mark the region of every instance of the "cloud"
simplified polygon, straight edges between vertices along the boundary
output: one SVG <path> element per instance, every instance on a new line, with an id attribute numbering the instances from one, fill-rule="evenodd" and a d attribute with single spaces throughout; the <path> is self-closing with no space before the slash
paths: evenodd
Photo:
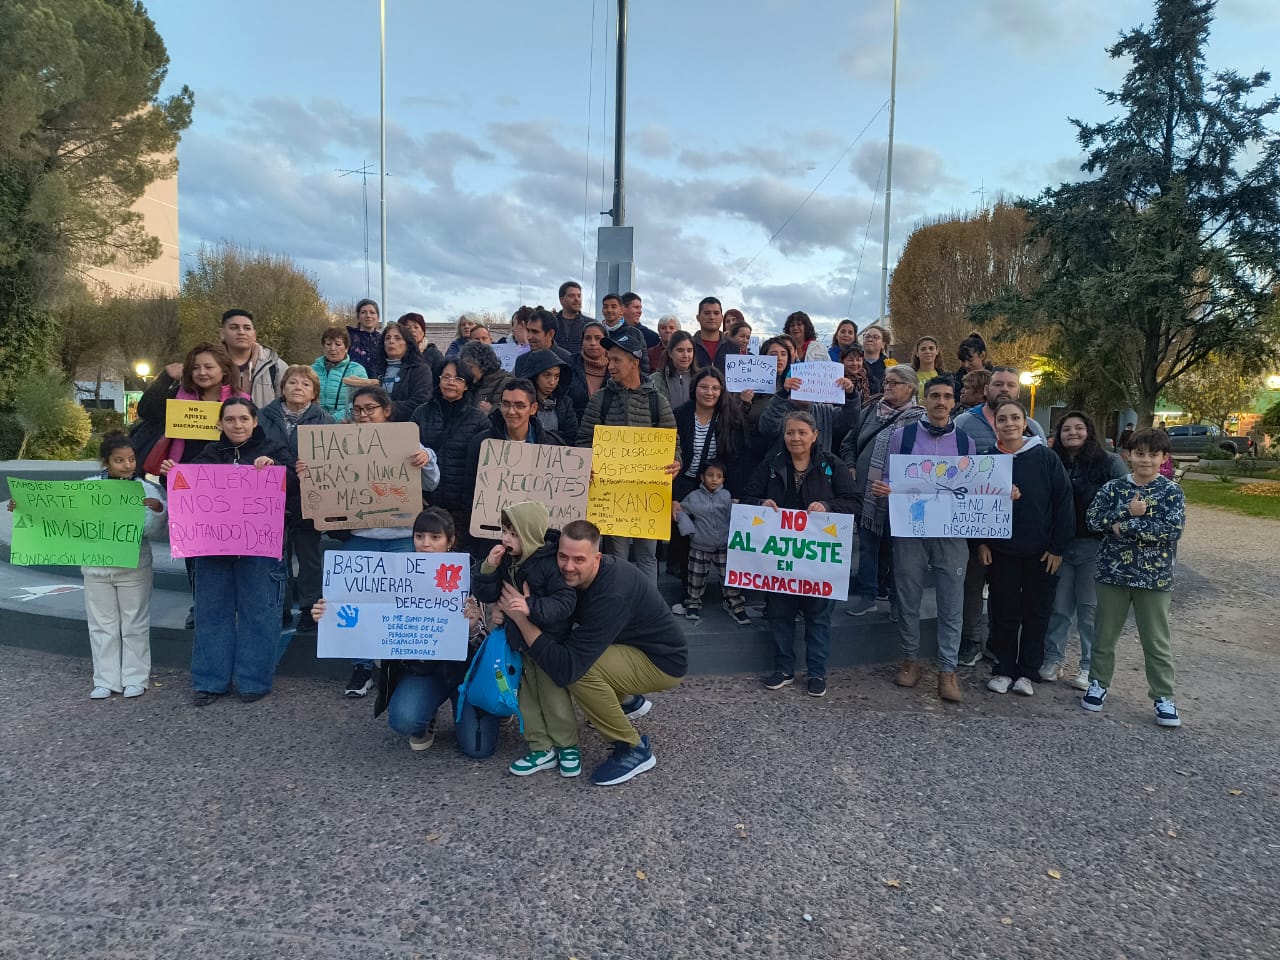
<path id="1" fill-rule="evenodd" d="M 894 145 L 893 184 L 895 194 L 911 194 L 925 196 L 942 191 L 952 191 L 962 186 L 961 182 L 945 173 L 945 163 L 941 155 L 934 150 L 898 141 Z M 862 143 L 849 162 L 849 168 L 868 188 L 883 187 L 887 141 Z"/>

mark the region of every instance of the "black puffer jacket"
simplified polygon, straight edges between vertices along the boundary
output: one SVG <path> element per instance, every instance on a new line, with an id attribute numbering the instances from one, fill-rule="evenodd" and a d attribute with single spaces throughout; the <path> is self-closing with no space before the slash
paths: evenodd
<path id="1" fill-rule="evenodd" d="M 417 362 L 401 367 L 400 374 L 393 388 L 389 393 L 392 404 L 391 420 L 397 422 L 408 422 L 419 406 L 428 402 L 433 396 L 434 377 L 431 368 L 420 358 Z"/>
<path id="2" fill-rule="evenodd" d="M 815 446 L 811 455 L 810 468 L 797 491 L 794 481 L 794 469 L 791 454 L 784 449 L 776 453 L 758 467 L 747 484 L 741 502 L 758 505 L 767 500 L 772 500 L 781 508 L 792 510 L 807 510 L 810 503 L 821 502 L 829 513 L 853 514 L 857 498 L 856 490 L 848 468 L 839 458 Z"/>
<path id="3" fill-rule="evenodd" d="M 426 495 L 429 504 L 453 511 L 470 511 L 474 484 L 474 473 L 468 474 L 468 454 L 473 437 L 487 428 L 486 416 L 466 396 L 456 401 L 449 401 L 437 392 L 433 399 L 423 404 L 413 413 L 412 421 L 418 425 L 421 444 L 432 450 L 440 460 L 441 480 L 436 490 Z"/>
<path id="4" fill-rule="evenodd" d="M 540 423 L 547 425 L 546 421 L 554 418 L 554 425 L 550 429 L 564 437 L 570 445 L 577 439 L 578 415 L 572 400 L 572 387 L 575 374 L 571 364 L 564 361 L 551 350 L 541 350 L 528 353 L 519 359 L 526 361 L 523 367 L 517 361 L 518 376 L 527 378 L 536 384 L 537 375 L 557 366 L 560 371 L 560 381 L 549 399 L 541 404 L 537 415 Z"/>

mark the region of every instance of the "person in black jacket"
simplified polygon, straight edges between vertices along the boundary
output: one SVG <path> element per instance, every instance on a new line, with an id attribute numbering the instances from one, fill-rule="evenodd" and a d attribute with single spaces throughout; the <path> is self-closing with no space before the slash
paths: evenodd
<path id="1" fill-rule="evenodd" d="M 650 703 L 643 695 L 675 688 L 687 672 L 687 645 L 684 634 L 650 578 L 625 561 L 600 555 L 600 529 L 586 520 L 574 520 L 562 529 L 556 557 L 564 582 L 578 593 L 569 633 L 555 636 L 532 624 L 527 597 L 510 584 L 504 585 L 499 607 L 523 640 L 529 657 L 557 685 L 568 689 L 591 725 L 613 744 L 612 755 L 591 774 L 593 783 L 602 787 L 622 783 L 656 765 L 648 737 L 639 735 L 628 718 L 649 712 Z"/>
<path id="2" fill-rule="evenodd" d="M 468 456 L 472 438 L 487 427 L 486 417 L 472 402 L 467 390 L 471 376 L 457 359 L 448 359 L 435 370 L 437 389 L 435 395 L 414 412 L 412 420 L 418 425 L 421 443 L 436 453 L 441 471 L 441 482 L 427 497 L 429 505 L 442 507 L 450 513 L 456 527 L 458 549 L 467 550 L 471 543 L 469 529 L 475 477 L 469 465 Z"/>
<path id="3" fill-rule="evenodd" d="M 233 684 L 244 702 L 258 701 L 271 691 L 280 648 L 280 625 L 287 577 L 282 559 L 256 556 L 197 556 L 195 568 L 195 604 L 196 622 L 191 671 L 195 705 L 204 707 L 229 692 Z M 286 467 L 286 517 L 299 511 L 298 485 L 293 470 L 295 459 L 288 448 L 269 441 L 258 424 L 256 405 L 246 398 L 235 397 L 223 402 L 220 420 L 221 438 L 204 447 L 194 464 L 236 464 L 260 470 L 277 465 Z M 278 533 L 283 547 L 283 528 Z"/>
<path id="4" fill-rule="evenodd" d="M 1062 557 L 1076 530 L 1071 483 L 1059 457 L 1046 447 L 1041 437 L 1024 437 L 1028 413 L 1017 400 L 1003 400 L 994 409 L 998 453 L 1013 454 L 1013 484 L 1012 535 L 1008 540 L 989 539 L 979 543 L 979 560 L 988 567 L 991 649 L 996 661 L 987 689 L 1003 695 L 1012 687 L 1015 693 L 1031 697 L 1044 659 L 1045 638 Z"/>
<path id="5" fill-rule="evenodd" d="M 410 420 L 417 408 L 431 399 L 433 392 L 433 373 L 421 356 L 416 338 L 408 328 L 397 322 L 388 324 L 382 332 L 381 339 L 384 362 L 382 371 L 378 378 L 361 380 L 350 378 L 355 386 L 381 386 L 390 396 L 392 403 L 391 421 L 404 422 Z"/>
<path id="6" fill-rule="evenodd" d="M 786 413 L 783 431 L 784 448 L 759 466 L 746 488 L 741 502 L 779 509 L 851 514 L 855 511 L 856 491 L 848 467 L 838 458 L 818 446 L 818 430 L 814 418 L 804 410 Z M 819 698 L 827 693 L 825 677 L 833 600 L 824 597 L 773 593 L 768 598 L 767 615 L 775 640 L 775 670 L 762 681 L 767 689 L 780 689 L 794 682 L 794 663 L 795 621 L 798 613 L 803 617 L 808 694 Z"/>
<path id="7" fill-rule="evenodd" d="M 542 427 L 571 441 L 576 440 L 578 429 L 578 415 L 573 403 L 572 388 L 574 375 L 572 366 L 550 350 L 533 350 L 519 358 L 525 361 L 522 368 L 518 361 L 517 368 L 524 371 L 515 375 L 517 379 L 526 378 L 534 384 L 537 394 L 537 420 Z"/>

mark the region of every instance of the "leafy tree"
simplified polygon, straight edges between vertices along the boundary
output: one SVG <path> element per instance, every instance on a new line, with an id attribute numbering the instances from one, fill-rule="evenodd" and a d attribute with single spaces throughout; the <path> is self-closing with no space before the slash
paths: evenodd
<path id="1" fill-rule="evenodd" d="M 113 262 L 146 263 L 159 257 L 159 241 L 145 232 L 140 214 L 130 209 L 151 182 L 174 174 L 176 141 L 191 119 L 193 96 L 188 87 L 167 98 L 159 95 L 169 67 L 166 49 L 143 5 L 135 0 L 26 0 L 0 3 L 0 384 L 11 390 L 19 373 L 52 358 L 52 307 L 58 304 L 67 278 L 81 268 Z"/>
<path id="2" fill-rule="evenodd" d="M 329 307 L 319 293 L 315 277 L 298 267 L 289 257 L 226 243 L 216 246 L 202 246 L 195 256 L 195 265 L 184 275 L 179 311 L 183 345 L 187 348 L 202 340 L 216 338 L 222 312 L 235 306 L 252 312 L 259 342 L 274 349 L 289 362 L 312 362 L 321 352 L 320 334 L 331 323 Z"/>
<path id="3" fill-rule="evenodd" d="M 1280 137 L 1265 123 L 1280 107 L 1280 97 L 1251 101 L 1271 81 L 1268 72 L 1245 77 L 1229 69 L 1208 76 L 1204 60 L 1215 3 L 1211 0 L 1157 0 L 1154 23 L 1124 33 L 1108 53 L 1133 62 L 1119 91 L 1104 93 L 1107 103 L 1123 107 L 1123 114 L 1095 126 L 1073 119 L 1092 179 L 1052 188 L 1022 205 L 1033 222 L 1032 238 L 1043 242 L 1045 281 L 1029 297 L 1010 293 L 976 311 L 979 317 L 1005 312 L 1022 327 L 1053 332 L 1055 352 L 1110 382 L 1138 412 L 1142 425 L 1151 424 L 1158 395 L 1214 355 L 1239 357 L 1249 369 L 1275 355 L 1267 336 L 1271 290 L 1280 275 Z"/>
<path id="4" fill-rule="evenodd" d="M 893 274 L 889 294 L 894 341 L 909 346 L 925 335 L 937 338 L 941 352 L 939 367 L 955 368 L 958 344 L 975 330 L 971 309 L 1009 290 L 1027 295 L 1039 285 L 1041 253 L 1029 239 L 1030 224 L 1024 211 L 1013 205 L 999 201 L 994 207 L 970 214 L 940 218 L 917 227 L 910 235 Z M 1047 336 L 1019 331 L 1006 331 L 999 318 L 986 318 L 986 328 L 980 331 L 990 345 L 1002 338 L 1004 346 L 991 352 L 1006 361 L 1024 365 L 1047 345 Z"/>
<path id="5" fill-rule="evenodd" d="M 1201 363 L 1174 382 L 1165 392 L 1165 397 L 1185 410 L 1195 422 L 1209 422 L 1225 430 L 1226 422 L 1231 415 L 1247 408 L 1258 394 L 1262 382 L 1257 375 L 1246 372 L 1246 365 L 1236 358 L 1212 353 Z"/>
<path id="6" fill-rule="evenodd" d="M 29 454 L 36 459 L 69 459 L 78 457 L 90 437 L 91 425 L 88 413 L 72 398 L 70 385 L 53 370 L 40 370 L 28 373 L 14 388 L 14 418 L 23 430 L 23 439 L 16 456 L 20 460 Z"/>

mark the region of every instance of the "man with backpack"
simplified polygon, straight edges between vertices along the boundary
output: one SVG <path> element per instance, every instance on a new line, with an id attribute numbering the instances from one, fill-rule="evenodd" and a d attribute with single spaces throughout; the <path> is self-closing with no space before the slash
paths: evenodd
<path id="1" fill-rule="evenodd" d="M 969 555 L 968 541 L 963 538 L 926 537 L 920 538 L 906 536 L 910 531 L 892 530 L 893 567 L 897 595 L 899 636 L 904 659 L 894 679 L 901 687 L 914 687 L 922 676 L 917 656 L 920 639 L 920 607 L 927 572 L 933 570 L 937 610 L 938 697 L 954 703 L 962 700 L 956 672 L 961 636 L 965 578 Z M 949 378 L 935 377 L 925 383 L 925 418 L 895 429 L 889 440 L 889 455 L 923 454 L 958 457 L 977 452 L 974 442 L 950 420 L 954 402 L 954 388 Z M 891 485 L 881 480 L 871 483 L 871 493 L 877 497 L 888 497 Z"/>
<path id="2" fill-rule="evenodd" d="M 604 340 L 607 356 L 608 378 L 601 389 L 591 396 L 583 413 L 577 439 L 577 446 L 592 446 L 596 425 L 675 429 L 676 421 L 668 400 L 660 394 L 650 378 L 641 373 L 640 359 L 646 352 L 644 340 L 640 333 L 629 327 L 625 328 Z M 656 540 L 614 536 L 604 538 L 604 553 L 626 560 L 634 548 L 635 565 L 656 584 L 657 576 Z M 677 460 L 667 467 L 667 473 L 674 476 L 679 473 L 682 464 Z"/>
<path id="3" fill-rule="evenodd" d="M 615 557 L 600 555 L 600 530 L 587 520 L 575 520 L 563 526 L 557 547 L 557 562 L 564 582 L 578 593 L 569 633 L 545 633 L 530 620 L 530 590 L 504 583 L 499 608 L 523 644 L 524 652 L 553 683 L 568 690 L 590 724 L 613 744 L 612 755 L 591 774 L 593 783 L 600 786 L 618 785 L 657 765 L 648 737 L 639 735 L 630 719 L 647 714 L 651 705 L 644 695 L 676 687 L 687 672 L 687 642 L 679 625 L 651 579 Z M 521 709 L 526 710 L 527 697 L 522 687 Z"/>

